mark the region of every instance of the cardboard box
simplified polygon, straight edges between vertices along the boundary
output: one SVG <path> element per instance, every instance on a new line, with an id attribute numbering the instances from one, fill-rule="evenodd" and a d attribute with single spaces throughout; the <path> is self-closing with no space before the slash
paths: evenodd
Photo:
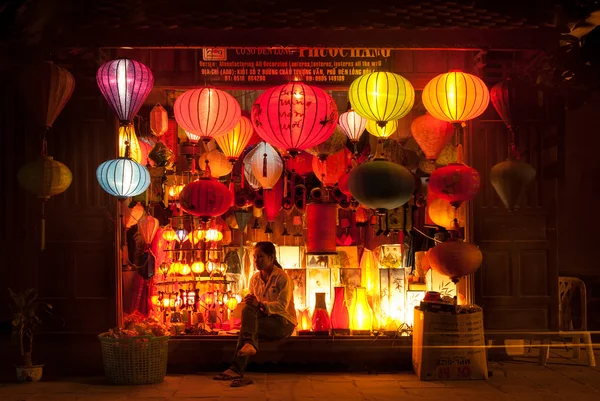
<path id="1" fill-rule="evenodd" d="M 479 312 L 463 314 L 457 314 L 425 312 L 415 308 L 414 315 L 412 358 L 413 370 L 420 380 L 479 380 L 488 378 L 488 372 L 483 325 L 483 312 Z"/>

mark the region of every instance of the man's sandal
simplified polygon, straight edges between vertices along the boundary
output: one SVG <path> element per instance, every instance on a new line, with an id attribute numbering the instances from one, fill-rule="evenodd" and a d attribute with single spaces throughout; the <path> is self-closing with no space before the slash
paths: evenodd
<path id="1" fill-rule="evenodd" d="M 235 376 L 224 373 L 220 373 L 213 377 L 213 380 L 226 381 L 234 380 L 243 378 L 241 377 L 243 376 L 237 375 Z"/>
<path id="2" fill-rule="evenodd" d="M 240 378 L 239 379 L 235 379 L 231 381 L 230 387 L 242 387 L 251 384 L 253 384 L 253 380 L 252 379 Z"/>

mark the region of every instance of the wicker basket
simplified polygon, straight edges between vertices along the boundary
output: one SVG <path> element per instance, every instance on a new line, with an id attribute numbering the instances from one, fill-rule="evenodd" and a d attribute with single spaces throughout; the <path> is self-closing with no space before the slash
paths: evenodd
<path id="1" fill-rule="evenodd" d="M 108 337 L 108 333 L 103 333 L 98 336 L 101 343 L 103 360 L 106 377 L 111 383 L 123 385 L 152 384 L 163 381 L 167 371 L 168 342 L 169 336 L 156 337 L 150 336 L 139 336 L 126 339 L 117 339 Z"/>

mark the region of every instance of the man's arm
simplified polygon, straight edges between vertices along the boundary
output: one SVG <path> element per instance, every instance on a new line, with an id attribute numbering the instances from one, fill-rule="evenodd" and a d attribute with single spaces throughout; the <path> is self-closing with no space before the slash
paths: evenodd
<path id="1" fill-rule="evenodd" d="M 271 301 L 266 300 L 260 303 L 260 305 L 265 311 L 268 315 L 277 314 L 282 315 L 286 311 L 288 306 L 291 301 L 293 294 L 293 290 L 292 283 L 288 276 L 283 273 L 278 279 L 276 284 L 279 294 L 278 292 L 277 300 Z"/>

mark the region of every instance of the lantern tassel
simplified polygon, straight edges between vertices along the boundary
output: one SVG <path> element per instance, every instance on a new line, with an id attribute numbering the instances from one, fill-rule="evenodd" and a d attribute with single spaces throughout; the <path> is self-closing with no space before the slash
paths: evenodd
<path id="1" fill-rule="evenodd" d="M 41 250 L 44 251 L 45 249 L 45 202 L 46 202 L 45 198 L 42 202 L 41 215 Z"/>
<path id="2" fill-rule="evenodd" d="M 509 127 L 509 131 L 511 136 L 511 140 L 509 152 L 509 157 L 512 156 L 517 160 L 520 160 L 520 154 L 518 150 L 516 134 L 516 129 Z"/>
<path id="3" fill-rule="evenodd" d="M 264 153 L 263 156 L 263 177 L 266 178 L 267 176 L 267 153 Z"/>

